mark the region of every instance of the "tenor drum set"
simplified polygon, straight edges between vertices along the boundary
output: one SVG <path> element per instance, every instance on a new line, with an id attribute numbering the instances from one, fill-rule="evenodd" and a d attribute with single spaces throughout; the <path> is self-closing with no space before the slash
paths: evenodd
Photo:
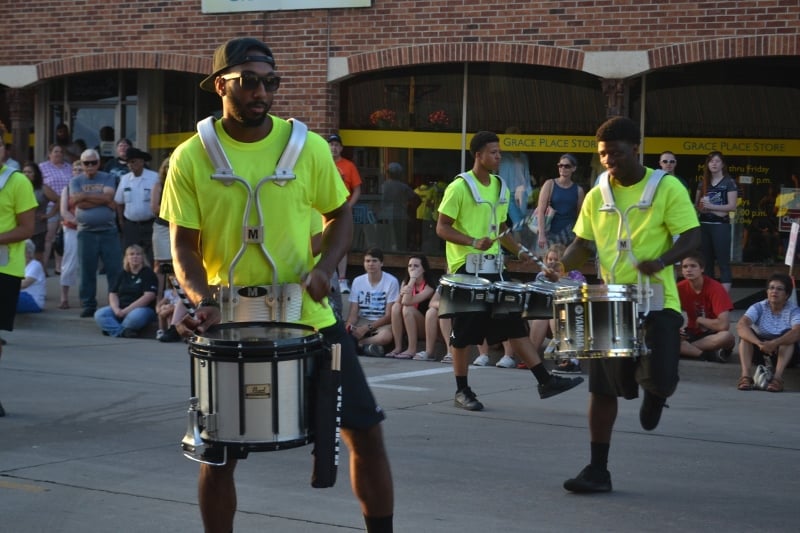
<path id="1" fill-rule="evenodd" d="M 514 316 L 529 320 L 536 319 L 554 319 L 553 340 L 545 353 L 546 358 L 558 359 L 566 357 L 582 359 L 626 357 L 637 357 L 647 352 L 643 339 L 642 322 L 642 299 L 648 297 L 647 291 L 636 285 L 592 285 L 564 278 L 558 282 L 540 281 L 525 283 L 506 281 L 491 281 L 472 274 L 446 274 L 441 277 L 438 289 L 440 296 L 439 316 L 444 318 L 463 313 L 486 312 L 494 318 Z"/>

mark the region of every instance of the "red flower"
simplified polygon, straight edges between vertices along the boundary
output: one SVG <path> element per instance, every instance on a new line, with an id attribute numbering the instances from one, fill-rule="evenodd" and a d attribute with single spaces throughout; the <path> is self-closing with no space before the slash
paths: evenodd
<path id="1" fill-rule="evenodd" d="M 393 110 L 385 108 L 377 110 L 370 114 L 369 120 L 372 125 L 380 125 L 383 123 L 393 124 L 396 118 L 396 114 Z"/>
<path id="2" fill-rule="evenodd" d="M 429 114 L 428 119 L 429 123 L 433 125 L 449 125 L 450 123 L 449 117 L 445 111 L 440 109 L 432 112 Z"/>

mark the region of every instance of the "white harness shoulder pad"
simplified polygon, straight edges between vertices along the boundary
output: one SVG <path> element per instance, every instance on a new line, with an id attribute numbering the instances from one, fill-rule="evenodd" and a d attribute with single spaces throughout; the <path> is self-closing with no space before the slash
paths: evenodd
<path id="1" fill-rule="evenodd" d="M 213 165 L 215 170 L 212 178 L 220 180 L 228 185 L 233 183 L 235 175 L 230 162 L 221 145 L 214 126 L 215 118 L 211 116 L 197 122 L 197 129 L 201 142 Z M 286 181 L 296 178 L 294 168 L 306 141 L 308 129 L 304 123 L 295 119 L 289 119 L 292 129 L 288 142 L 277 164 L 274 175 L 270 177 L 279 185 L 285 185 Z"/>
<path id="2" fill-rule="evenodd" d="M 459 176 L 464 179 L 468 186 L 476 203 L 491 203 L 491 202 L 482 198 L 477 189 L 477 185 L 474 180 L 474 178 L 467 172 L 459 174 Z M 501 188 L 497 204 L 504 204 L 509 202 L 509 192 L 508 188 L 503 180 L 496 176 L 501 185 Z"/>
<path id="3" fill-rule="evenodd" d="M 5 170 L 1 173 L 0 174 L 0 190 L 2 190 L 10 177 L 16 170 L 7 166 L 6 166 Z"/>
<path id="4" fill-rule="evenodd" d="M 647 209 L 652 206 L 654 196 L 657 188 L 661 180 L 667 173 L 661 169 L 657 169 L 652 172 L 643 191 L 641 198 L 636 206 L 640 209 Z M 614 211 L 616 207 L 613 194 L 609 181 L 608 170 L 598 176 L 597 180 L 597 184 L 600 188 L 603 199 L 603 205 L 599 211 Z"/>

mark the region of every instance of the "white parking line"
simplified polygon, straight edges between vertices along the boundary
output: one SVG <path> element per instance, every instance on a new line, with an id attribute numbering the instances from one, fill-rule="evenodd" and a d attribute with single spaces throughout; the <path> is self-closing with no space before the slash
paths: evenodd
<path id="1" fill-rule="evenodd" d="M 434 368 L 423 370 L 375 376 L 368 378 L 368 382 L 372 385 L 372 384 L 403 379 L 446 373 L 452 373 L 452 367 L 448 365 L 438 368 Z"/>

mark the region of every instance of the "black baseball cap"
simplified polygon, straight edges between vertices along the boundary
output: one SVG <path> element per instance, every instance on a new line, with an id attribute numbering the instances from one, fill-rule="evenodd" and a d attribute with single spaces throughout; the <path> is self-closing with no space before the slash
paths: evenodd
<path id="1" fill-rule="evenodd" d="M 328 136 L 327 141 L 329 143 L 334 142 L 338 142 L 339 144 L 343 144 L 342 141 L 341 137 L 337 134 L 332 134 Z"/>
<path id="2" fill-rule="evenodd" d="M 214 92 L 214 79 L 224 71 L 234 66 L 249 62 L 264 62 L 276 68 L 275 60 L 270 49 L 266 44 L 259 40 L 254 38 L 245 37 L 243 38 L 235 38 L 230 40 L 216 49 L 213 58 L 213 73 L 200 83 L 200 88 L 210 92 Z M 256 50 L 263 53 L 263 55 L 247 55 L 251 50 Z"/>

